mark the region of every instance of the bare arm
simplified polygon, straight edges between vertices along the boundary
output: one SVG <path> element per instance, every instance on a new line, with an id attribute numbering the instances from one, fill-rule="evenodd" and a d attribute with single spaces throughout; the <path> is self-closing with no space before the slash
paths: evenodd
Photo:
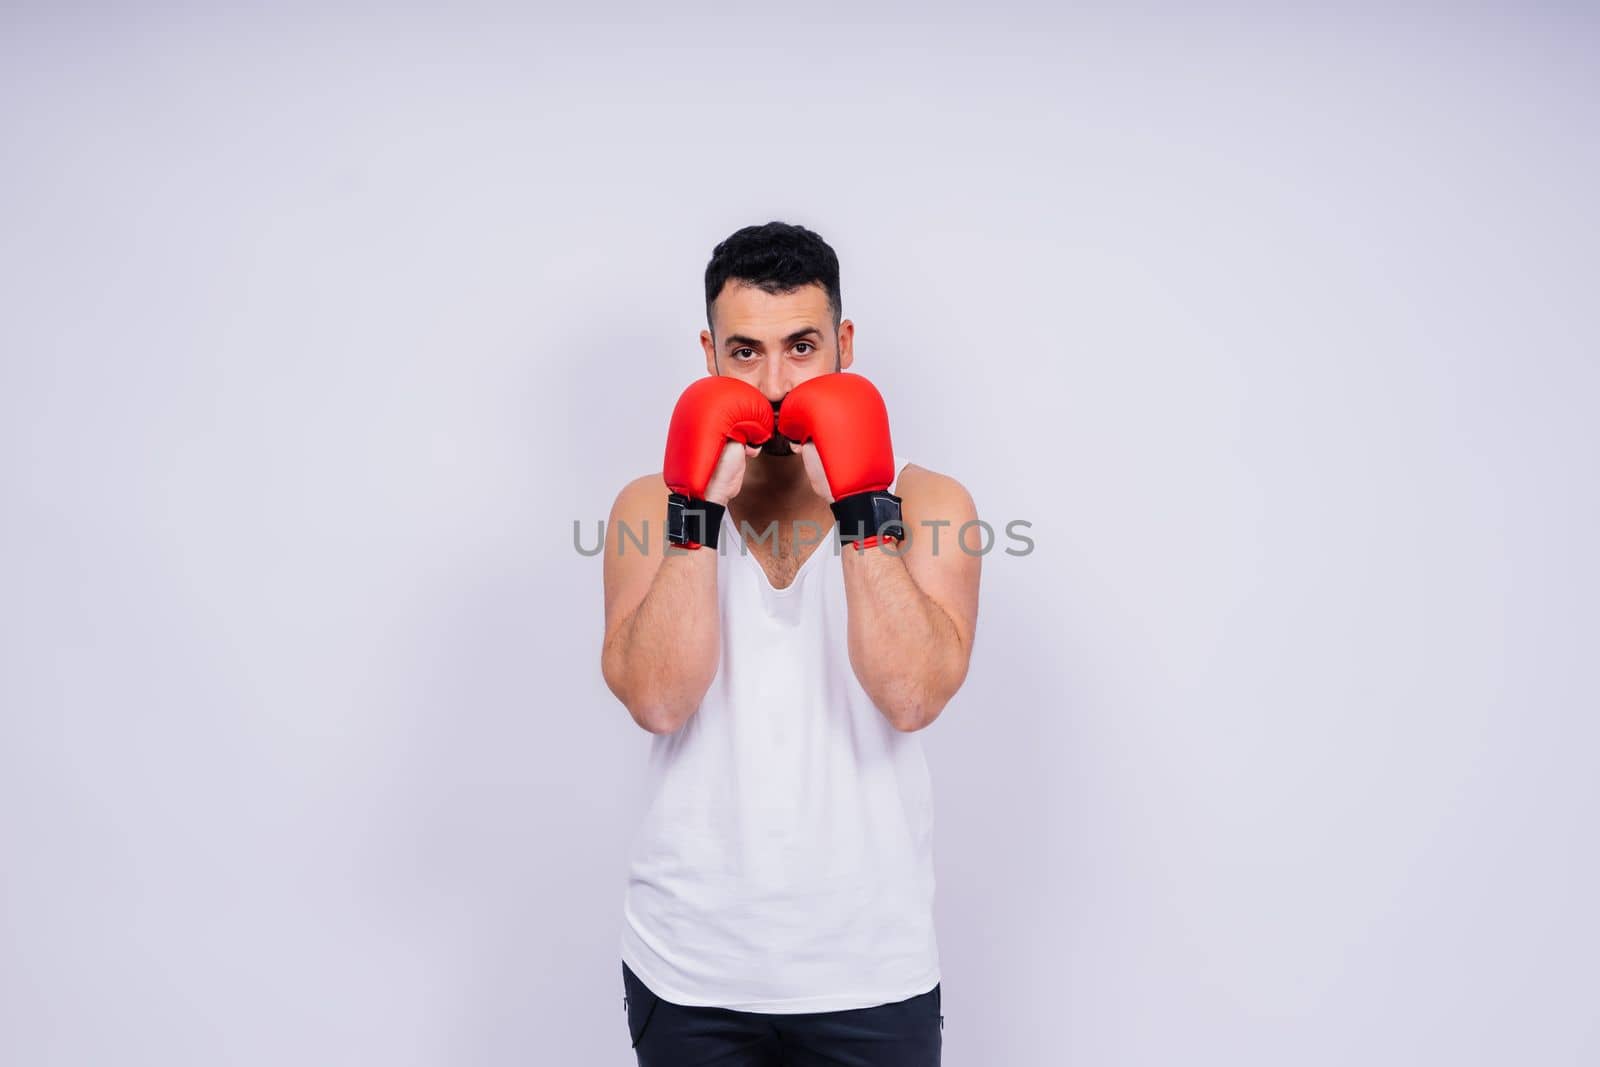
<path id="1" fill-rule="evenodd" d="M 849 654 L 859 682 L 896 729 L 909 732 L 925 727 L 934 720 L 965 681 L 975 634 L 981 559 L 977 552 L 981 546 L 970 530 L 965 552 L 955 538 L 962 524 L 977 517 L 971 495 L 954 479 L 909 466 L 899 486 L 908 538 L 899 557 L 887 551 L 843 549 L 848 612 Z M 937 544 L 932 522 L 949 523 L 937 528 Z"/>
<path id="2" fill-rule="evenodd" d="M 670 733 L 680 728 L 698 707 L 716 672 L 719 654 L 720 631 L 716 581 L 717 552 L 711 549 L 665 551 L 666 492 L 660 474 L 634 480 L 619 493 L 607 524 L 604 563 L 605 632 L 601 663 L 604 680 L 640 726 L 651 733 Z"/>

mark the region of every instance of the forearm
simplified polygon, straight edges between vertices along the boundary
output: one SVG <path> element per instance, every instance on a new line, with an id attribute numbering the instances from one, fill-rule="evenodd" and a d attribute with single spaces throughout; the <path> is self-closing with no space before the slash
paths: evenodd
<path id="1" fill-rule="evenodd" d="M 858 681 L 890 723 L 903 732 L 919 729 L 931 722 L 964 681 L 968 656 L 957 627 L 943 609 L 920 590 L 903 561 L 891 553 L 870 548 L 861 552 L 847 546 L 843 553 L 848 606 L 848 653 Z"/>
<path id="2" fill-rule="evenodd" d="M 654 733 L 670 733 L 680 728 L 699 706 L 715 674 L 719 657 L 720 631 L 716 581 L 717 552 L 713 549 L 668 551 L 644 599 L 607 641 L 603 654 L 603 673 L 611 689 L 642 728 Z"/>

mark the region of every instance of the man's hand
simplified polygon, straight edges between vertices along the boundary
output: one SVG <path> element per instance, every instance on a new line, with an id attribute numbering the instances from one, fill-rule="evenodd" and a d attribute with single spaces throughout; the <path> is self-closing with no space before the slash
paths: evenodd
<path id="1" fill-rule="evenodd" d="M 736 441 L 729 441 L 724 445 L 705 492 L 704 500 L 725 506 L 731 499 L 739 494 L 747 467 L 748 459 L 760 453 L 762 448 L 742 444 Z"/>
<path id="2" fill-rule="evenodd" d="M 835 500 L 828 482 L 826 471 L 819 452 L 815 444 L 808 441 L 800 447 L 803 464 L 811 487 L 816 494 L 831 504 Z"/>

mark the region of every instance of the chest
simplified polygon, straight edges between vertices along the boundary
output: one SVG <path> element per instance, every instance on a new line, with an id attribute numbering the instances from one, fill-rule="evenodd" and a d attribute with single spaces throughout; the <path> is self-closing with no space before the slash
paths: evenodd
<path id="1" fill-rule="evenodd" d="M 793 583 L 801 566 L 817 551 L 827 551 L 832 537 L 833 517 L 830 511 L 800 516 L 790 514 L 781 516 L 758 512 L 730 516 L 737 525 L 743 551 L 758 562 L 774 589 L 784 589 Z"/>

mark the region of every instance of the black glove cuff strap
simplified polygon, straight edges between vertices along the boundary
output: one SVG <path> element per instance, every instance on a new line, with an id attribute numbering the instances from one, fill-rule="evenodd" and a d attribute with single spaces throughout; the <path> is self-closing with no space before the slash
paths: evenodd
<path id="1" fill-rule="evenodd" d="M 838 523 L 840 543 L 847 544 L 873 536 L 891 537 L 902 541 L 905 535 L 902 517 L 902 499 L 886 490 L 880 490 L 855 494 L 833 502 L 831 508 Z"/>
<path id="2" fill-rule="evenodd" d="M 718 545 L 718 539 L 725 509 L 724 505 L 674 492 L 669 494 L 667 511 L 666 534 L 669 543 L 677 545 L 695 544 L 715 549 Z"/>

